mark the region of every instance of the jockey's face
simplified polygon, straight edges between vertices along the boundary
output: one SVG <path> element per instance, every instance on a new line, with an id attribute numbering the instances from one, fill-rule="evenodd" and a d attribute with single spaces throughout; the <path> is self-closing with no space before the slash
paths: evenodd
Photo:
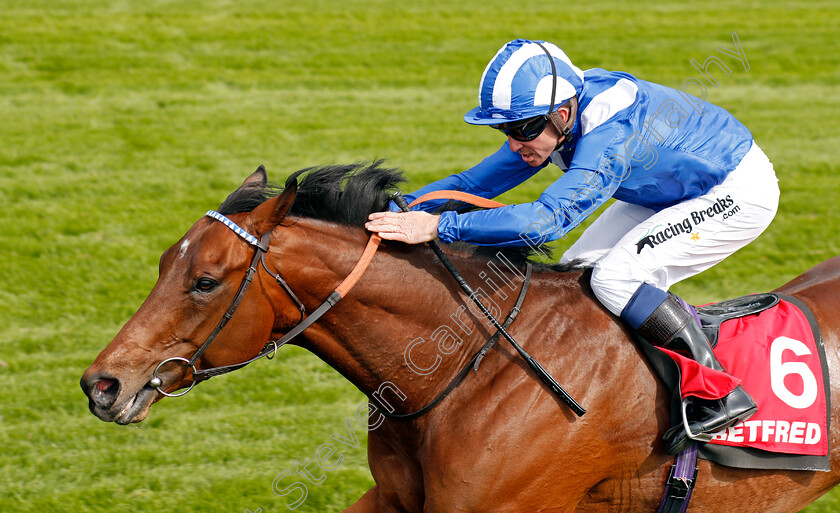
<path id="1" fill-rule="evenodd" d="M 548 123 L 544 131 L 536 138 L 530 141 L 520 141 L 508 136 L 508 139 L 511 150 L 519 153 L 522 159 L 531 166 L 535 167 L 544 163 L 558 146 L 564 138 L 557 131 L 551 123 Z"/>
<path id="2" fill-rule="evenodd" d="M 550 156 L 553 151 L 561 144 L 565 137 L 560 134 L 551 122 L 548 122 L 544 130 L 539 136 L 532 140 L 528 141 L 521 141 L 508 136 L 509 145 L 512 151 L 518 152 L 525 162 L 534 167 L 542 165 Z M 561 107 L 559 110 L 564 121 L 568 120 L 569 115 L 569 111 L 568 107 Z"/>

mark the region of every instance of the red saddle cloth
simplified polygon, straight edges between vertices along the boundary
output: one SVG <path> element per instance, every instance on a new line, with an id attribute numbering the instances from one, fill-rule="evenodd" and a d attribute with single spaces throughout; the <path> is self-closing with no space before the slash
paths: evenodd
<path id="1" fill-rule="evenodd" d="M 828 451 L 827 424 L 827 375 L 822 348 L 818 343 L 819 334 L 803 312 L 789 301 L 781 300 L 778 304 L 757 314 L 726 320 L 721 324 L 715 354 L 730 375 L 701 366 L 692 360 L 670 351 L 664 350 L 681 368 L 681 396 L 695 395 L 702 398 L 713 399 L 723 397 L 740 383 L 756 402 L 759 410 L 752 417 L 716 434 L 710 443 L 729 446 L 750 447 L 767 451 L 794 454 L 824 456 Z"/>

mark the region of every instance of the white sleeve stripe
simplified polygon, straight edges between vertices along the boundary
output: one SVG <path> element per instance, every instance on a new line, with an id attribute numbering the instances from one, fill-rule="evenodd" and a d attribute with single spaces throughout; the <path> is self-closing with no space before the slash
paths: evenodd
<path id="1" fill-rule="evenodd" d="M 632 81 L 622 78 L 615 85 L 595 96 L 581 114 L 581 136 L 585 135 L 599 126 L 608 120 L 620 111 L 632 105 L 636 98 L 638 88 Z"/>

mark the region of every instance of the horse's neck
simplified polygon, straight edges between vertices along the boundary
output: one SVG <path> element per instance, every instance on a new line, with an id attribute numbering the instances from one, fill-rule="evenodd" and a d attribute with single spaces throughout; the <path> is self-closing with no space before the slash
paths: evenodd
<path id="1" fill-rule="evenodd" d="M 365 274 L 341 302 L 304 333 L 301 345 L 316 354 L 368 395 L 382 389 L 383 385 L 397 395 L 401 392 L 407 396 L 405 407 L 416 408 L 433 398 L 495 331 L 462 292 L 428 248 L 385 242 Z M 361 255 L 367 236 L 362 230 L 342 228 L 316 221 L 300 220 L 292 227 L 293 237 L 285 237 L 278 263 L 291 287 L 308 304 L 318 304 L 345 278 Z M 508 261 L 486 262 L 453 257 L 453 262 L 492 307 L 496 316 L 504 318 L 515 302 L 523 281 Z"/>

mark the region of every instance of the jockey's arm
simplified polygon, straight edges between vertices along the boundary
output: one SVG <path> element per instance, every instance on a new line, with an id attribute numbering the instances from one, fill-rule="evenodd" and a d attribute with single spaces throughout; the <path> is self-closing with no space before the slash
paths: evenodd
<path id="1" fill-rule="evenodd" d="M 493 198 L 513 188 L 526 180 L 548 164 L 547 162 L 541 166 L 533 167 L 522 160 L 518 153 L 512 152 L 506 140 L 501 148 L 472 168 L 431 183 L 414 192 L 405 195 L 406 202 L 410 203 L 415 199 L 427 193 L 440 190 L 456 190 L 486 198 Z M 417 206 L 412 210 L 422 210 L 428 212 L 432 212 L 439 208 L 447 200 L 433 200 Z M 392 201 L 389 207 L 392 212 L 399 212 L 400 208 Z"/>
<path id="2" fill-rule="evenodd" d="M 563 237 L 610 198 L 617 184 L 613 184 L 603 175 L 586 169 L 572 168 L 545 190 L 536 201 L 497 208 L 464 213 L 442 212 L 438 225 L 438 234 L 443 243 L 458 240 L 478 245 L 511 246 L 539 245 Z"/>
<path id="3" fill-rule="evenodd" d="M 491 209 L 462 213 L 451 211 L 443 212 L 439 216 L 420 211 L 404 213 L 381 212 L 372 214 L 367 225 L 368 229 L 379 233 L 383 238 L 412 243 L 420 243 L 439 237 L 443 242 L 450 243 L 458 240 L 478 245 L 507 246 L 535 246 L 562 237 L 609 199 L 617 186 L 602 174 L 579 168 L 572 168 L 549 187 L 536 201 Z"/>
<path id="4" fill-rule="evenodd" d="M 623 155 L 624 149 L 617 124 L 603 125 L 579 141 L 570 166 L 562 176 L 546 189 L 536 201 L 492 209 L 461 213 L 450 211 L 441 213 L 439 217 L 416 211 L 396 214 L 389 212 L 372 214 L 367 227 L 386 238 L 412 243 L 424 242 L 435 238 L 435 233 L 444 242 L 462 241 L 478 245 L 505 246 L 535 246 L 563 237 L 614 195 L 621 182 L 621 172 L 592 171 L 608 168 L 605 155 Z M 484 197 L 493 197 L 517 185 L 546 165 L 533 169 L 511 150 L 507 142 L 497 152 L 472 169 L 431 184 L 405 197 L 408 202 L 421 195 L 435 190 L 458 189 Z M 400 209 L 391 201 L 391 210 L 395 212 Z M 424 205 L 421 210 L 435 210 Z"/>

